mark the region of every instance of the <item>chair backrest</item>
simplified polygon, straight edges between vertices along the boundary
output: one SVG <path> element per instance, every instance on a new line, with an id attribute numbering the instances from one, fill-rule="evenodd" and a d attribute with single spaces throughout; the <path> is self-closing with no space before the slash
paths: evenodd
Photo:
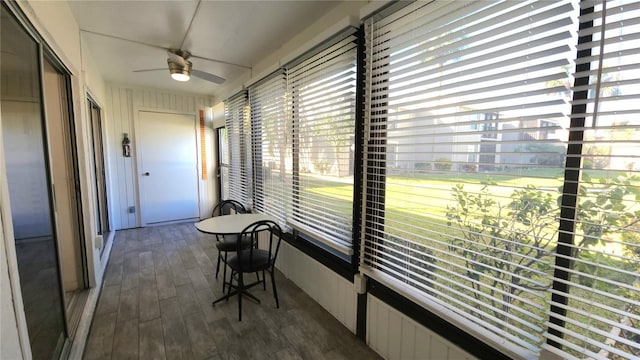
<path id="1" fill-rule="evenodd" d="M 214 208 L 212 212 L 212 217 L 232 214 L 236 214 L 247 213 L 247 211 L 243 205 L 239 202 L 235 200 L 227 199 L 229 200 L 224 200 L 218 203 Z"/>
<path id="2" fill-rule="evenodd" d="M 269 220 L 261 220 L 253 223 L 246 227 L 241 233 L 241 237 L 246 240 L 250 240 L 252 246 L 248 247 L 247 241 L 237 241 L 237 252 L 244 251 L 248 254 L 247 264 L 250 268 L 254 268 L 252 261 L 258 257 L 253 255 L 260 253 L 263 257 L 267 253 L 269 266 L 273 266 L 276 260 L 282 237 L 282 231 L 279 225 L 273 221 Z"/>

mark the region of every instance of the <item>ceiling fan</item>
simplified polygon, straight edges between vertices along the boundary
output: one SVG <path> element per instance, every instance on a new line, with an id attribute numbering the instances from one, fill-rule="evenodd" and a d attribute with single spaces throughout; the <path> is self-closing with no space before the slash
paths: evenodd
<path id="1" fill-rule="evenodd" d="M 81 29 L 82 32 L 111 38 L 165 50 L 168 56 L 167 62 L 169 71 L 172 78 L 178 81 L 188 81 L 192 75 L 201 79 L 217 84 L 225 83 L 225 79 L 219 76 L 193 68 L 193 63 L 188 59 L 195 58 L 225 64 L 252 70 L 250 66 L 199 56 L 193 54 L 189 51 L 182 48 L 186 41 L 190 32 L 193 23 L 200 10 L 202 0 L 198 0 L 196 7 L 186 30 L 179 48 L 168 48 L 161 46 L 131 39 L 123 38 L 118 36 L 96 32 L 84 29 Z M 133 72 L 166 71 L 168 68 L 162 68 L 158 69 L 149 69 L 133 70 Z"/>
<path id="2" fill-rule="evenodd" d="M 143 69 L 131 71 L 136 72 L 165 71 L 168 69 L 172 78 L 178 81 L 188 81 L 192 75 L 201 79 L 217 84 L 221 84 L 225 82 L 225 78 L 203 71 L 194 68 L 190 58 L 196 58 L 204 60 L 243 68 L 251 70 L 250 66 L 194 55 L 190 51 L 179 48 L 178 49 L 168 48 L 154 44 L 151 44 L 139 41 L 102 33 L 81 29 L 81 32 L 93 35 L 101 36 L 154 48 L 165 50 L 168 56 L 167 60 L 168 68 Z"/>
<path id="3" fill-rule="evenodd" d="M 173 79 L 179 81 L 188 81 L 192 75 L 201 79 L 212 82 L 216 84 L 221 84 L 225 82 L 225 79 L 219 76 L 193 68 L 193 63 L 188 59 L 193 56 L 189 51 L 180 49 L 166 49 L 168 57 L 167 62 L 169 71 Z M 158 70 L 166 71 L 166 68 L 161 68 L 159 69 L 151 69 L 133 70 L 133 72 L 137 72 L 160 71 Z M 221 62 L 216 60 L 203 58 L 203 59 L 212 61 Z"/>

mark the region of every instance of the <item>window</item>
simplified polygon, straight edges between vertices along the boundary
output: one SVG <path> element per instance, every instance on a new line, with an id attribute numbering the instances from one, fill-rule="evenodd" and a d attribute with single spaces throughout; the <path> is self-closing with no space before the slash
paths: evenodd
<path id="1" fill-rule="evenodd" d="M 360 270 L 514 358 L 533 358 L 551 356 L 586 358 L 637 358 L 640 354 L 640 227 L 639 128 L 637 100 L 640 95 L 639 4 L 628 1 L 592 2 L 432 2 L 393 5 L 365 23 L 367 45 L 365 183 L 366 203 Z M 579 40 L 575 35 L 580 23 Z"/>
<path id="2" fill-rule="evenodd" d="M 245 205 L 250 207 L 252 203 L 251 180 L 252 175 L 251 158 L 250 127 L 250 122 L 247 103 L 247 92 L 243 91 L 224 101 L 225 109 L 225 115 L 229 149 L 229 179 L 228 190 L 231 199 L 239 201 Z"/>
<path id="3" fill-rule="evenodd" d="M 230 185 L 232 197 L 249 196 L 248 189 L 252 189 L 251 200 L 255 210 L 276 216 L 297 234 L 322 246 L 331 253 L 343 259 L 353 253 L 352 244 L 355 153 L 355 130 L 357 58 L 357 29 L 349 27 L 321 45 L 298 58 L 273 74 L 249 86 L 250 122 L 244 110 L 245 94 L 241 93 L 225 102 L 225 113 L 231 148 Z M 252 173 L 242 170 L 249 165 Z M 246 151 L 248 143 L 252 151 Z"/>
<path id="4" fill-rule="evenodd" d="M 254 207 L 259 212 L 271 214 L 279 219 L 281 223 L 285 223 L 291 202 L 292 163 L 291 142 L 291 124 L 287 115 L 286 79 L 283 71 L 279 70 L 271 76 L 249 87 L 250 97 L 252 131 L 253 165 L 255 173 L 254 189 Z"/>
<path id="5" fill-rule="evenodd" d="M 219 201 L 229 199 L 231 199 L 229 188 L 229 170 L 230 164 L 229 143 L 229 139 L 227 131 L 225 127 L 217 128 L 217 150 L 219 189 Z"/>
<path id="6" fill-rule="evenodd" d="M 280 212 L 293 230 L 349 255 L 352 251 L 352 221 L 361 225 L 360 271 L 513 358 L 638 358 L 640 351 L 640 114 L 640 4 L 636 1 L 565 1 L 394 2 L 364 22 L 365 82 L 356 82 L 357 50 L 351 33 L 337 38 L 288 65 L 280 72 L 250 87 L 253 155 L 255 207 L 266 212 Z M 362 206 L 362 219 L 353 219 L 353 161 L 359 151 L 363 156 L 362 194 L 355 197 Z M 355 146 L 356 91 L 360 85 L 364 93 L 364 147 Z M 236 120 L 235 136 L 240 139 L 250 132 L 245 120 Z M 238 159 L 249 165 L 247 148 L 238 141 Z"/>
<path id="7" fill-rule="evenodd" d="M 576 82 L 574 88 L 572 122 L 562 208 L 559 241 L 555 264 L 554 284 L 550 301 L 551 315 L 546 334 L 549 340 L 544 349 L 564 357 L 568 356 L 619 359 L 637 359 L 640 355 L 640 223 L 640 176 L 640 125 L 638 101 L 640 94 L 640 4 L 634 1 L 581 2 L 579 57 L 577 61 Z"/>
<path id="8" fill-rule="evenodd" d="M 328 46 L 313 54 L 305 56 L 301 61 L 288 66 L 287 74 L 293 129 L 294 166 L 292 211 L 288 220 L 290 225 L 302 233 L 307 235 L 344 254 L 352 255 L 353 203 L 353 184 L 355 149 L 355 117 L 357 61 L 357 39 L 352 28 L 349 35 L 341 35 Z"/>

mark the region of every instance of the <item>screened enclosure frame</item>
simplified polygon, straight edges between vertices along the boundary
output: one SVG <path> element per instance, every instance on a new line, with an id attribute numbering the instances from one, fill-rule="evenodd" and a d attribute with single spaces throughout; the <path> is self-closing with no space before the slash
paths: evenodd
<path id="1" fill-rule="evenodd" d="M 359 28 L 347 26 L 329 38 L 270 74 L 247 86 L 250 126 L 234 125 L 239 129 L 245 129 L 244 133 L 228 131 L 231 146 L 243 141 L 251 147 L 250 158 L 246 163 L 251 165 L 251 199 L 255 211 L 272 213 L 279 219 L 281 224 L 293 234 L 293 244 L 310 253 L 318 260 L 334 269 L 343 276 L 352 280 L 357 266 L 352 233 L 360 229 L 352 218 L 359 206 L 355 200 L 356 191 L 350 190 L 345 196 L 343 208 L 336 211 L 330 197 L 315 191 L 336 172 L 353 190 L 362 175 L 361 154 L 354 151 L 360 143 L 359 131 L 362 107 L 356 101 L 361 95 L 358 82 L 360 68 L 357 63 L 361 58 L 361 37 Z M 230 109 L 245 92 L 241 92 L 226 100 L 227 126 L 241 122 L 238 116 L 232 120 Z M 334 140 L 347 136 L 353 143 L 350 147 L 343 144 L 332 148 L 329 138 Z M 338 239 L 324 234 L 330 229 L 338 229 L 348 234 Z M 351 152 L 349 157 L 341 156 L 345 152 Z M 313 167 L 324 165 L 321 171 Z M 350 121 L 349 126 L 344 126 L 345 121 Z M 348 221 L 339 220 L 344 215 Z"/>
<path id="2" fill-rule="evenodd" d="M 590 349 L 600 347 L 621 356 L 627 352 L 590 337 L 610 338 L 601 328 L 592 332 L 581 307 L 572 305 L 582 294 L 572 294 L 572 289 L 588 290 L 581 281 L 597 286 L 610 285 L 633 293 L 635 285 L 624 283 L 636 275 L 635 271 L 598 263 L 614 256 L 620 264 L 638 262 L 633 256 L 593 254 L 587 240 L 599 243 L 605 239 L 585 240 L 585 232 L 599 225 L 583 219 L 590 203 L 603 218 L 610 215 L 598 202 L 624 207 L 640 184 L 607 176 L 638 156 L 628 154 L 635 139 L 606 139 L 638 128 L 635 120 L 628 124 L 605 122 L 601 132 L 593 118 L 615 118 L 615 111 L 598 111 L 597 102 L 627 101 L 640 97 L 626 86 L 638 79 L 622 78 L 640 65 L 621 65 L 619 70 L 602 66 L 600 43 L 615 44 L 616 37 L 600 38 L 606 31 L 598 22 L 611 16 L 614 30 L 640 23 L 632 11 L 640 8 L 637 4 L 613 5 L 608 13 L 597 9 L 604 2 L 477 2 L 451 10 L 455 2 L 394 2 L 363 21 L 359 33 L 354 131 L 356 159 L 351 209 L 353 254 L 345 278 L 352 280 L 357 271 L 371 279 L 369 294 L 398 294 L 403 298 L 385 297 L 395 307 L 421 319 L 419 310 L 407 310 L 407 301 L 466 334 L 454 333 L 452 341 L 473 354 L 489 354 L 492 348 L 504 355 L 519 358 L 566 356 L 599 356 Z M 291 131 L 285 145 L 291 148 L 291 169 L 285 181 L 297 182 L 302 176 L 300 127 L 298 121 L 299 93 L 291 84 L 291 69 L 322 51 L 324 44 L 281 68 L 287 83 L 285 109 Z M 310 248 L 320 249 L 323 264 L 337 272 L 347 262 L 315 239 L 313 232 L 304 234 L 288 219 L 301 204 L 300 187 L 282 188 L 291 192 L 291 203 L 280 220 L 291 226 L 290 243 L 308 253 Z M 260 145 L 264 123 L 252 123 L 252 197 L 259 195 L 269 172 Z M 602 232 L 624 229 L 632 236 L 639 232 L 630 220 L 629 224 L 604 225 Z M 420 10 L 403 11 L 414 5 L 427 7 L 434 19 L 420 22 Z M 623 325 L 618 344 L 634 346 L 624 334 L 633 334 L 633 326 Z M 500 223 L 488 216 L 476 223 L 472 216 L 502 210 Z M 370 23 L 389 21 L 378 35 L 366 29 Z M 439 179 L 439 185 L 414 185 L 428 175 Z M 601 278 L 589 268 L 617 272 L 611 279 Z M 618 247 L 635 248 L 632 240 L 613 238 Z M 628 194 L 617 200 L 613 187 L 627 186 Z M 504 178 L 479 180 L 483 174 L 494 175 L 512 169 Z M 419 65 L 438 58 L 440 64 L 423 71 Z M 429 33 L 433 28 L 456 24 L 443 34 Z M 620 151 L 607 153 L 597 147 L 600 143 Z M 251 90 L 269 80 L 269 76 L 248 87 L 251 101 Z M 463 213 L 473 200 L 478 213 Z M 639 111 L 626 107 L 618 113 L 637 115 Z M 489 242 L 478 247 L 472 242 L 481 236 Z M 534 184 L 516 182 L 516 178 L 535 178 Z M 597 316 L 592 319 L 605 325 L 614 321 Z M 607 289 L 593 289 L 602 298 L 609 296 Z M 519 204 L 538 203 L 535 212 Z M 600 174 L 603 184 L 589 178 L 589 174 Z M 625 296 L 611 292 L 612 300 L 623 301 Z M 495 281 L 497 286 L 489 287 L 480 278 Z M 424 34 L 431 36 L 428 41 L 413 41 Z M 441 333 L 450 333 L 446 325 L 438 325 Z M 495 31 L 485 37 L 473 37 L 485 31 Z M 615 77 L 597 81 L 603 73 Z M 359 313 L 366 304 L 359 296 Z M 454 33 L 467 26 L 464 36 Z M 501 258 L 504 253 L 516 256 L 512 259 Z M 573 20 L 579 7 L 581 20 Z M 510 179 L 515 185 L 498 185 Z M 431 157 L 421 159 L 416 155 L 425 153 Z M 459 179 L 473 174 L 473 181 Z M 631 162 L 628 172 L 638 171 Z M 586 184 L 597 189 L 585 192 Z M 505 71 L 491 70 L 501 65 Z M 439 195 L 423 195 L 431 190 Z"/>
<path id="3" fill-rule="evenodd" d="M 581 36 L 576 42 L 576 78 L 571 87 L 573 96 L 571 110 L 568 116 L 570 120 L 567 130 L 566 151 L 559 203 L 560 212 L 556 224 L 558 230 L 556 255 L 552 264 L 553 272 L 546 278 L 552 281 L 551 298 L 547 306 L 548 333 L 538 347 L 531 347 L 529 351 L 520 352 L 509 346 L 505 348 L 498 342 L 489 341 L 493 347 L 513 356 L 526 358 L 534 354 L 553 357 L 550 352 L 567 355 L 579 353 L 580 341 L 597 346 L 595 341 L 573 334 L 575 345 L 563 340 L 557 341 L 554 337 L 561 339 L 570 332 L 565 329 L 567 323 L 570 319 L 567 315 L 567 311 L 578 311 L 567 304 L 570 298 L 576 299 L 577 295 L 569 296 L 569 288 L 577 286 L 577 278 L 587 274 L 574 269 L 576 257 L 580 250 L 590 252 L 589 248 L 576 245 L 577 227 L 596 226 L 577 220 L 582 203 L 577 200 L 585 201 L 596 196 L 585 193 L 581 188 L 589 180 L 585 180 L 587 169 L 584 147 L 585 141 L 596 146 L 594 140 L 585 140 L 584 132 L 597 125 L 585 123 L 585 116 L 612 116 L 612 112 L 597 114 L 597 110 L 588 110 L 587 106 L 595 101 L 597 106 L 598 99 L 593 100 L 593 93 L 600 91 L 600 86 L 589 82 L 600 70 L 590 68 L 590 63 L 597 63 L 597 57 L 603 54 L 592 53 L 584 44 L 594 43 L 588 46 L 596 47 L 600 40 L 592 40 L 592 34 L 600 33 L 604 26 L 599 26 L 588 20 L 594 12 L 593 7 L 603 2 L 581 2 L 581 18 L 588 19 L 580 21 Z M 389 174 L 389 164 L 398 160 L 388 157 L 393 154 L 397 145 L 389 142 L 388 132 L 399 131 L 390 127 L 387 117 L 400 115 L 388 113 L 388 98 L 389 86 L 400 87 L 396 84 L 388 84 L 389 64 L 381 60 L 379 64 L 369 61 L 365 70 L 368 75 L 366 82 L 365 113 L 370 117 L 365 131 L 365 141 L 364 154 L 366 171 L 363 182 L 365 196 L 362 200 L 363 211 L 361 249 L 361 271 L 383 286 L 388 286 L 391 278 L 402 278 L 404 282 L 411 285 L 402 286 L 398 283 L 390 288 L 428 310 L 461 328 L 469 330 L 475 327 L 449 317 L 450 308 L 444 308 L 436 303 L 424 300 L 424 294 L 431 295 L 434 290 L 432 276 L 439 270 L 430 269 L 433 263 L 440 261 L 436 256 L 427 253 L 420 257 L 400 254 L 414 252 L 414 246 L 410 241 L 403 245 L 391 245 L 386 231 L 386 214 L 390 212 L 386 199 L 389 195 L 387 178 L 395 175 Z M 409 4 L 393 4 L 371 17 L 368 21 L 375 22 L 388 17 L 399 23 L 417 21 L 418 15 L 414 11 L 402 13 L 400 10 Z M 368 57 L 378 57 L 383 59 L 395 51 L 383 47 L 395 41 L 390 34 L 392 30 L 381 30 L 379 47 L 371 51 L 374 39 L 372 31 L 365 36 Z M 395 62 L 400 68 L 398 78 L 402 77 L 404 73 L 410 73 L 408 55 Z M 639 8 L 633 4 L 626 4 L 623 11 L 623 6 L 611 6 L 611 14 L 619 14 Z M 497 134 L 509 132 L 490 126 L 485 129 L 490 132 L 485 138 L 489 145 L 489 138 L 495 139 Z M 387 269 L 385 274 L 367 271 L 375 263 Z M 609 345 L 602 345 L 604 350 L 621 355 L 626 350 L 618 350 Z M 630 26 L 636 23 L 636 17 L 630 15 L 624 18 L 624 24 Z M 470 332 L 476 337 L 486 331 L 483 326 L 479 326 Z M 625 339 L 622 335 L 617 338 L 622 346 L 629 346 L 634 341 Z M 579 266 L 597 266 L 597 264 L 584 260 L 579 260 Z M 495 114 L 489 118 L 485 117 L 485 121 L 504 121 Z M 432 2 L 436 11 L 444 7 L 444 2 Z M 595 159 L 605 163 L 608 155 L 596 155 Z M 621 325 L 623 333 L 633 331 L 630 326 Z M 621 21 L 612 25 L 614 29 L 623 26 Z M 477 10 L 467 10 L 474 16 L 481 13 Z M 574 318 L 572 321 L 575 327 L 582 321 Z M 587 351 L 586 356 L 603 356 Z M 468 166 L 465 171 L 475 171 L 476 167 Z M 603 10 L 595 18 L 606 17 Z M 433 170 L 424 171 L 437 171 L 438 163 L 436 159 Z M 620 81 L 622 86 L 634 80 Z M 617 140 L 623 146 L 630 141 Z M 622 71 L 633 67 L 622 65 Z M 499 150 L 493 150 L 496 157 L 500 155 Z M 400 36 L 408 37 L 409 30 Z M 423 83 L 418 83 L 412 86 L 420 87 Z M 540 123 L 541 128 L 550 125 Z M 398 301 L 398 310 L 403 307 Z M 624 127 L 633 129 L 632 124 Z M 607 44 L 614 41 L 607 38 Z M 402 69 L 402 62 L 408 65 Z M 633 34 L 623 38 L 633 38 Z M 625 110 L 633 115 L 633 110 Z M 635 185 L 630 185 L 633 193 Z M 607 283 L 616 284 L 611 279 Z M 465 348 L 470 349 L 463 344 L 457 343 Z M 630 229 L 632 234 L 638 231 Z M 609 336 L 601 332 L 600 336 Z M 565 349 L 557 352 L 553 349 Z M 611 68 L 604 71 L 615 71 Z M 603 198 L 597 201 L 608 201 Z M 422 24 L 430 23 L 422 20 Z M 417 100 L 410 104 L 417 104 Z M 627 271 L 627 277 L 631 274 Z"/>

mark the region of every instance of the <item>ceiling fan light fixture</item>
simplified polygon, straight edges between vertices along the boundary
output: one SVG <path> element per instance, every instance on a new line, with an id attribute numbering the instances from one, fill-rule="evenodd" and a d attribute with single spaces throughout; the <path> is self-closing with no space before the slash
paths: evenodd
<path id="1" fill-rule="evenodd" d="M 174 62 L 170 59 L 167 60 L 171 76 L 174 80 L 178 81 L 182 81 L 182 82 L 190 80 L 191 73 L 192 63 L 186 59 L 184 62 L 184 66 L 180 66 L 182 65 Z"/>

